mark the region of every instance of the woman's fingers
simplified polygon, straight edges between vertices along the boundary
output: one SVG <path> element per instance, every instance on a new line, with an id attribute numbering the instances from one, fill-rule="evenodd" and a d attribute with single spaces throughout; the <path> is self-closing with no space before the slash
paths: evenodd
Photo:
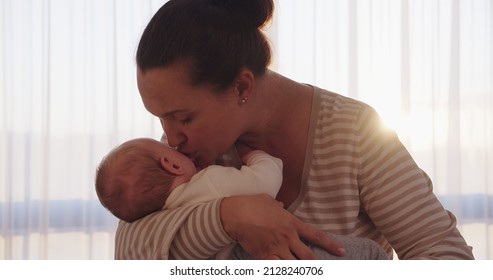
<path id="1" fill-rule="evenodd" d="M 310 225 L 304 223 L 300 221 L 298 225 L 298 232 L 301 238 L 312 244 L 316 245 L 321 248 L 334 255 L 339 256 L 344 256 L 345 250 L 343 246 L 333 239 L 328 235 L 322 231 Z M 303 256 L 298 256 L 303 259 L 305 256 L 304 254 Z"/>
<path id="2" fill-rule="evenodd" d="M 293 255 L 296 256 L 296 259 L 307 260 L 313 260 L 318 259 L 317 255 L 313 253 L 313 251 L 306 245 L 300 240 L 297 242 L 293 242 L 290 247 Z"/>
<path id="3" fill-rule="evenodd" d="M 308 245 L 303 242 L 302 240 L 298 238 L 298 242 L 294 242 L 291 246 L 291 250 L 296 257 L 297 259 L 304 260 L 315 260 L 319 259 L 319 258 Z"/>

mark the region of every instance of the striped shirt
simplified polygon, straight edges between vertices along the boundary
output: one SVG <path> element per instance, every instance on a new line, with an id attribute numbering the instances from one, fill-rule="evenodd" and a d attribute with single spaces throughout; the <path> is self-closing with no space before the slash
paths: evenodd
<path id="1" fill-rule="evenodd" d="M 361 102 L 314 87 L 314 91 L 307 152 L 300 194 L 288 209 L 298 218 L 323 230 L 337 234 L 370 238 L 382 245 L 391 258 L 394 249 L 400 259 L 473 259 L 472 249 L 468 246 L 456 227 L 456 220 L 453 214 L 445 210 L 433 193 L 431 180 L 416 164 L 395 133 L 382 126 L 378 114 L 369 106 Z M 208 203 L 158 212 L 132 223 L 120 222 L 116 234 L 115 259 L 206 259 L 211 257 L 223 247 L 233 242 L 221 226 L 219 208 L 221 198 Z"/>

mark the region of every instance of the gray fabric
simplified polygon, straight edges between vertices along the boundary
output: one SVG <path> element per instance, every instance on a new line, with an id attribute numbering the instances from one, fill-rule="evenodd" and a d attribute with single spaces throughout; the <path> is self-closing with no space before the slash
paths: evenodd
<path id="1" fill-rule="evenodd" d="M 335 235 L 331 235 L 331 237 L 340 243 L 345 248 L 346 252 L 344 256 L 342 257 L 335 256 L 316 246 L 310 245 L 309 246 L 318 257 L 322 260 L 387 260 L 389 259 L 386 253 L 380 245 L 372 240 L 358 237 Z M 235 260 L 250 260 L 254 258 L 243 250 L 241 246 L 236 245 L 229 255 L 228 259 Z"/>
<path id="2" fill-rule="evenodd" d="M 315 246 L 310 246 L 315 253 L 320 259 L 329 260 L 389 260 L 388 256 L 384 250 L 379 244 L 374 241 L 370 239 L 356 237 L 346 236 L 337 236 L 333 235 L 332 237 L 337 241 L 343 245 L 346 251 L 345 255 L 343 257 L 339 257 L 331 254 L 320 248 Z"/>

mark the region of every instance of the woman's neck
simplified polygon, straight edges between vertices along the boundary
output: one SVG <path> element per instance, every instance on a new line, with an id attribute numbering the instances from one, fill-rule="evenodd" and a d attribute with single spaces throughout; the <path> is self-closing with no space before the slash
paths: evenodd
<path id="1" fill-rule="evenodd" d="M 256 84 L 255 96 L 252 100 L 250 115 L 253 117 L 249 131 L 242 135 L 239 140 L 256 149 L 261 149 L 275 156 L 285 159 L 290 158 L 290 154 L 294 153 L 297 154 L 305 152 L 306 141 L 309 123 L 311 108 L 313 89 L 309 86 L 298 83 L 269 70 Z"/>
<path id="2" fill-rule="evenodd" d="M 293 81 L 270 71 L 259 83 L 256 96 L 248 113 L 252 119 L 250 123 L 251 129 L 239 138 L 252 148 L 263 150 L 283 161 L 283 183 L 276 199 L 283 202 L 287 208 L 298 197 L 301 190 L 306 153 L 313 95 L 313 88 Z"/>

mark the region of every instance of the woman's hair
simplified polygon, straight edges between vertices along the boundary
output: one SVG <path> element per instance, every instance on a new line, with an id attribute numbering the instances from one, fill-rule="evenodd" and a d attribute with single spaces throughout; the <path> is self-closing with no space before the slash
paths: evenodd
<path id="1" fill-rule="evenodd" d="M 149 214 L 162 209 L 163 206 L 170 193 L 170 188 L 175 177 L 161 167 L 160 163 L 160 159 L 150 151 L 141 145 L 133 145 L 127 143 L 110 152 L 102 161 L 97 170 L 96 175 L 96 192 L 101 203 L 105 207 L 115 216 L 120 219 L 128 222 L 132 222 Z"/>
<path id="2" fill-rule="evenodd" d="M 272 18 L 274 6 L 273 0 L 170 0 L 159 9 L 150 21 L 144 31 L 137 50 L 136 59 L 138 68 L 144 72 L 151 69 L 169 66 L 175 63 L 188 63 L 191 75 L 191 84 L 195 85 L 208 84 L 223 89 L 230 85 L 243 67 L 249 68 L 256 76 L 262 75 L 270 63 L 271 57 L 271 51 L 268 41 L 260 29 Z"/>

